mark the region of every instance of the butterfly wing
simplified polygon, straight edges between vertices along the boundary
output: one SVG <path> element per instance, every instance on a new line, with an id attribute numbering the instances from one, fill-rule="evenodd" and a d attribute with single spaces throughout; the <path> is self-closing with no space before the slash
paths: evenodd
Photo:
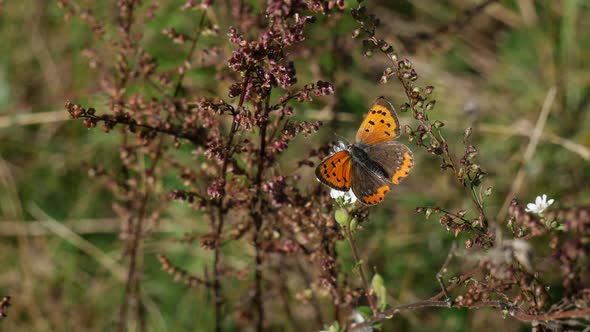
<path id="1" fill-rule="evenodd" d="M 385 195 L 392 187 L 381 177 L 362 164 L 355 163 L 352 172 L 352 190 L 359 201 L 366 205 L 374 205 L 380 202 L 384 199 Z"/>
<path id="2" fill-rule="evenodd" d="M 400 136 L 400 124 L 396 113 L 392 105 L 382 97 L 379 97 L 370 109 L 360 127 L 356 136 L 356 142 L 368 145 L 372 145 L 387 141 Z"/>
<path id="3" fill-rule="evenodd" d="M 344 149 L 343 151 L 339 151 L 323 160 L 317 167 L 315 173 L 317 178 L 323 183 L 334 189 L 344 191 L 348 191 L 351 185 L 352 167 L 352 162 L 350 153 Z"/>
<path id="4" fill-rule="evenodd" d="M 364 150 L 371 160 L 379 164 L 383 169 L 387 175 L 390 182 L 398 185 L 403 178 L 407 177 L 414 163 L 413 159 L 413 155 L 409 148 L 403 144 L 396 141 L 387 141 L 379 144 L 364 146 Z"/>

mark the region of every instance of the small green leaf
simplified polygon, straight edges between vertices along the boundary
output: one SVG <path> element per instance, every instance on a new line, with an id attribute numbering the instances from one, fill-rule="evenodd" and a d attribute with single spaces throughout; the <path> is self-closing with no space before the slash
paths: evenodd
<path id="1" fill-rule="evenodd" d="M 378 300 L 378 308 L 382 311 L 386 309 L 387 305 L 387 293 L 383 278 L 378 274 L 374 274 L 371 284 L 373 290 Z"/>

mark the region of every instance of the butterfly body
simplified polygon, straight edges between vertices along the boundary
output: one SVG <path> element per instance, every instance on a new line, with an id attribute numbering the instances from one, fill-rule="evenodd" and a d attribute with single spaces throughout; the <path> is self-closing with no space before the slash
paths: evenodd
<path id="1" fill-rule="evenodd" d="M 366 116 L 357 133 L 356 143 L 348 145 L 338 144 L 338 151 L 322 161 L 316 169 L 316 176 L 323 183 L 334 189 L 342 191 L 352 190 L 356 197 L 363 203 L 367 205 L 373 205 L 382 201 L 386 193 L 408 175 L 413 163 L 413 156 L 410 150 L 403 144 L 393 140 L 401 135 L 399 121 L 392 105 L 381 97 L 373 105 Z"/>
<path id="2" fill-rule="evenodd" d="M 351 154 L 353 165 L 357 164 L 358 165 L 365 168 L 378 176 L 387 178 L 388 174 L 380 164 L 371 159 L 371 158 L 367 152 L 367 146 L 363 144 L 358 143 L 356 144 L 352 144 L 349 149 L 349 153 Z"/>

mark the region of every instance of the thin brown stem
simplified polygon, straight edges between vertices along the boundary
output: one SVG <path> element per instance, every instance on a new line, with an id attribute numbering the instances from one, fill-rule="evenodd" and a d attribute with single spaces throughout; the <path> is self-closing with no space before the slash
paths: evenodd
<path id="1" fill-rule="evenodd" d="M 207 11 L 203 9 L 201 16 L 195 36 L 192 41 L 191 47 L 187 55 L 185 63 L 186 62 L 190 63 L 196 49 L 197 44 L 202 34 L 203 29 L 206 15 Z M 182 82 L 186 74 L 187 70 L 185 68 L 180 74 L 175 89 L 174 93 L 174 97 L 178 96 L 182 88 Z M 183 65 L 184 67 L 184 62 Z"/>
<path id="2" fill-rule="evenodd" d="M 213 295 L 215 318 L 215 331 L 219 332 L 222 331 L 222 313 L 223 297 L 221 287 L 219 266 L 220 260 L 220 253 L 221 245 L 220 241 L 223 230 L 226 209 L 225 202 L 225 197 L 226 193 L 225 188 L 226 184 L 225 181 L 221 189 L 220 197 L 217 204 L 217 223 L 215 233 L 215 244 L 213 270 Z M 225 177 L 229 163 L 233 153 L 232 147 L 234 138 L 239 126 L 234 113 L 227 143 L 224 150 L 225 155 L 224 156 L 220 176 Z M 242 90 L 243 92 L 238 103 L 237 110 L 239 112 L 243 106 L 245 99 L 245 93 L 249 83 L 250 77 L 249 72 L 246 72 L 242 85 Z"/>
<path id="3" fill-rule="evenodd" d="M 134 298 L 137 302 L 139 298 L 140 284 L 138 274 L 138 261 L 143 230 L 143 224 L 147 208 L 147 204 L 149 199 L 148 181 L 144 177 L 144 188 L 141 200 L 139 206 L 137 216 L 133 225 L 133 230 L 129 252 L 130 259 L 127 274 L 124 299 L 119 314 L 119 322 L 118 331 L 122 332 L 126 330 L 127 325 L 128 309 L 130 301 Z M 145 174 L 153 174 L 156 166 L 161 157 L 163 138 L 160 138 L 156 150 L 156 155 L 150 168 L 143 173 Z M 140 321 L 140 327 L 146 325 L 141 322 L 145 318 L 141 317 L 143 310 L 138 308 L 138 320 Z M 142 303 L 136 303 L 137 306 L 141 307 Z"/>
<path id="4" fill-rule="evenodd" d="M 269 120 L 265 119 L 261 124 L 259 133 L 260 139 L 260 143 L 257 161 L 257 170 L 254 181 L 256 189 L 256 193 L 253 200 L 251 208 L 251 215 L 254 222 L 255 230 L 254 238 L 255 254 L 255 286 L 254 301 L 257 313 L 256 330 L 260 332 L 264 330 L 264 305 L 262 301 L 262 263 L 261 232 L 263 221 L 262 217 L 263 213 L 263 206 L 261 197 L 262 193 L 262 175 L 265 169 L 266 155 L 266 134 Z M 266 97 L 264 104 L 263 118 L 267 117 L 269 113 L 270 93 Z"/>
<path id="5" fill-rule="evenodd" d="M 361 279 L 365 295 L 368 301 L 374 317 L 377 317 L 379 313 L 377 306 L 369 288 L 367 279 L 364 272 L 363 263 L 360 258 L 358 251 L 355 244 L 353 235 L 350 229 L 347 226 L 345 229 L 346 236 L 352 250 L 354 261 L 355 259 L 355 265 L 358 269 Z"/>
<path id="6" fill-rule="evenodd" d="M 439 270 L 436 275 L 436 278 L 439 284 L 447 302 L 450 306 L 452 303 L 452 299 L 449 294 L 443 278 L 444 275 L 447 271 L 448 266 L 455 253 L 457 246 L 456 242 L 453 242 L 448 254 L 443 264 Z"/>

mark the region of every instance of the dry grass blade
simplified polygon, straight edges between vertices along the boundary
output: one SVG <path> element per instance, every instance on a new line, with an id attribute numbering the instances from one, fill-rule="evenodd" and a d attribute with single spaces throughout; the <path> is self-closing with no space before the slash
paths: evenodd
<path id="1" fill-rule="evenodd" d="M 45 227 L 96 260 L 98 262 L 115 276 L 117 280 L 124 282 L 126 274 L 124 268 L 119 265 L 114 259 L 106 254 L 100 249 L 65 226 L 48 215 L 39 207 L 35 203 L 30 203 L 28 210 L 31 215 L 40 220 L 41 225 Z"/>
<path id="2" fill-rule="evenodd" d="M 552 86 L 547 93 L 540 113 L 533 131 L 530 138 L 529 143 L 524 153 L 522 162 L 519 170 L 514 180 L 497 217 L 497 220 L 501 220 L 505 218 L 508 206 L 515 195 L 519 192 L 524 180 L 526 176 L 526 167 L 532 158 L 542 135 L 546 122 L 548 116 L 552 107 L 557 93 L 557 88 Z"/>
<path id="3" fill-rule="evenodd" d="M 21 113 L 14 115 L 8 116 L 4 116 L 0 117 L 0 128 L 6 128 L 14 126 L 19 126 L 50 123 L 66 121 L 70 118 L 68 114 L 62 111 L 49 111 L 51 112 L 31 113 Z"/>

